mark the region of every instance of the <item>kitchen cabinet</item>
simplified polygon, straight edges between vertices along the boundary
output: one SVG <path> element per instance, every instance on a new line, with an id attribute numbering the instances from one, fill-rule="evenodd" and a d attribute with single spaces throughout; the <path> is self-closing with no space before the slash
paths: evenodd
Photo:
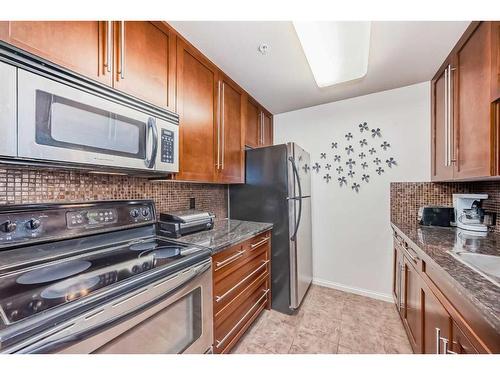
<path id="1" fill-rule="evenodd" d="M 498 335 L 491 331 L 489 325 L 482 327 L 473 306 L 468 305 L 455 291 L 454 287 L 449 287 L 443 280 L 442 272 L 429 264 L 425 255 L 420 249 L 410 246 L 398 231 L 394 231 L 394 245 L 393 288 L 394 300 L 397 307 L 412 348 L 415 353 L 432 354 L 438 354 L 496 353 L 500 351 Z"/>
<path id="2" fill-rule="evenodd" d="M 268 231 L 223 250 L 213 256 L 212 264 L 213 274 L 213 282 L 214 342 L 214 353 L 229 353 L 241 337 L 264 309 L 271 309 L 270 273 L 271 267 L 271 232 Z"/>
<path id="3" fill-rule="evenodd" d="M 112 45 L 112 22 L 98 21 L 1 21 L 0 26 L 0 40 L 43 58 L 70 70 L 112 87 L 113 79 L 111 68 L 113 56 Z"/>
<path id="4" fill-rule="evenodd" d="M 498 94 L 500 67 L 499 63 L 498 22 L 474 22 L 466 31 L 431 82 L 432 132 L 432 179 L 436 181 L 459 180 L 472 180 L 499 175 L 499 141 L 498 137 L 499 125 L 499 101 Z"/>
<path id="5" fill-rule="evenodd" d="M 262 110 L 262 146 L 271 146 L 273 143 L 273 119 L 272 115 L 268 112 L 264 110 Z"/>
<path id="6" fill-rule="evenodd" d="M 216 181 L 224 183 L 244 183 L 244 115 L 246 97 L 244 91 L 228 77 L 220 72 L 219 79 L 220 90 L 218 92 L 219 96 L 220 116 L 217 126 L 217 156 Z"/>
<path id="7" fill-rule="evenodd" d="M 180 173 L 174 178 L 181 180 L 204 182 L 231 183 L 244 183 L 244 127 L 246 94 L 240 87 L 224 74 L 198 51 L 180 38 L 177 44 L 177 108 L 180 118 Z"/>
<path id="8" fill-rule="evenodd" d="M 219 90 L 218 69 L 197 50 L 179 38 L 177 44 L 177 110 L 180 117 L 180 129 L 179 158 L 180 170 L 174 179 L 205 182 L 213 182 L 215 178 L 216 158 L 218 113 L 219 109 L 218 90 Z"/>
<path id="9" fill-rule="evenodd" d="M 247 147 L 254 148 L 273 145 L 273 117 L 271 113 L 266 110 L 251 98 L 248 98 L 247 105 L 245 144 Z"/>
<path id="10" fill-rule="evenodd" d="M 114 23 L 114 81 L 113 86 L 117 89 L 163 108 L 168 108 L 175 111 L 175 71 L 176 35 L 163 24 L 143 21 L 123 21 Z"/>
<path id="11" fill-rule="evenodd" d="M 13 21 L 11 22 L 0 22 L 0 39 L 6 42 L 89 78 L 158 106 L 175 110 L 175 35 L 165 24 L 157 22 L 137 21 L 126 22 L 108 21 Z"/>
<path id="12" fill-rule="evenodd" d="M 411 260 L 404 257 L 403 264 L 404 268 L 403 277 L 403 283 L 404 287 L 402 292 L 404 302 L 402 312 L 403 322 L 407 330 L 410 343 L 413 348 L 414 352 L 419 352 L 421 347 L 421 329 L 422 323 L 421 316 L 422 310 L 420 289 L 421 291 L 420 278 Z"/>
<path id="13" fill-rule="evenodd" d="M 422 283 L 422 291 L 423 329 L 424 340 L 423 341 L 423 353 L 430 354 L 438 354 L 442 353 L 443 347 L 443 343 L 442 338 L 446 339 L 451 338 L 451 325 L 452 321 L 450 316 L 446 310 L 429 288 Z"/>

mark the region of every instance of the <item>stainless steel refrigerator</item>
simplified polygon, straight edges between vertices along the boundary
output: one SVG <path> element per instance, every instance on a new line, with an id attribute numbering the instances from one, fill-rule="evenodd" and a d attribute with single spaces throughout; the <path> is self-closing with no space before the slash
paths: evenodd
<path id="1" fill-rule="evenodd" d="M 284 313 L 291 314 L 299 307 L 312 281 L 311 194 L 311 186 L 310 177 L 311 171 L 309 154 L 295 143 L 289 143 L 246 151 L 246 180 L 244 185 L 230 185 L 230 201 L 229 212 L 232 219 L 269 222 L 274 224 L 272 235 L 272 308 Z"/>

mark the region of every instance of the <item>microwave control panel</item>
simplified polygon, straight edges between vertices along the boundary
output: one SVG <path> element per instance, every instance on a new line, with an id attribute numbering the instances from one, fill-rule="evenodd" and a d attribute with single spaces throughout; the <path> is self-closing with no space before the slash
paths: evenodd
<path id="1" fill-rule="evenodd" d="M 165 163 L 174 164 L 174 132 L 166 129 L 161 129 L 161 162 Z"/>

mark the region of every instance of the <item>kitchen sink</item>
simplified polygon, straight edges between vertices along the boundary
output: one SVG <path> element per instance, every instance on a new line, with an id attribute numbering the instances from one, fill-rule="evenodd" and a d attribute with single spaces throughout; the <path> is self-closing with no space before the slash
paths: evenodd
<path id="1" fill-rule="evenodd" d="M 491 281 L 500 288 L 500 256 L 496 256 L 490 255 L 473 253 L 469 252 L 450 252 L 450 254 L 467 266 L 471 268 L 485 277 Z"/>

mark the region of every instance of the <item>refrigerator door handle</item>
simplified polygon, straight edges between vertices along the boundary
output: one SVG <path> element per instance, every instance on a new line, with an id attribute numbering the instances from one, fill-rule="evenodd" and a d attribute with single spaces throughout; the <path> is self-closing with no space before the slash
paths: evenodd
<path id="1" fill-rule="evenodd" d="M 302 208 L 302 192 L 300 180 L 298 171 L 295 162 L 294 158 L 291 156 L 288 158 L 292 165 L 293 172 L 296 178 L 299 192 L 299 211 L 293 235 L 290 237 L 291 241 L 295 241 L 296 240 L 296 236 L 299 228 L 301 218 Z"/>

